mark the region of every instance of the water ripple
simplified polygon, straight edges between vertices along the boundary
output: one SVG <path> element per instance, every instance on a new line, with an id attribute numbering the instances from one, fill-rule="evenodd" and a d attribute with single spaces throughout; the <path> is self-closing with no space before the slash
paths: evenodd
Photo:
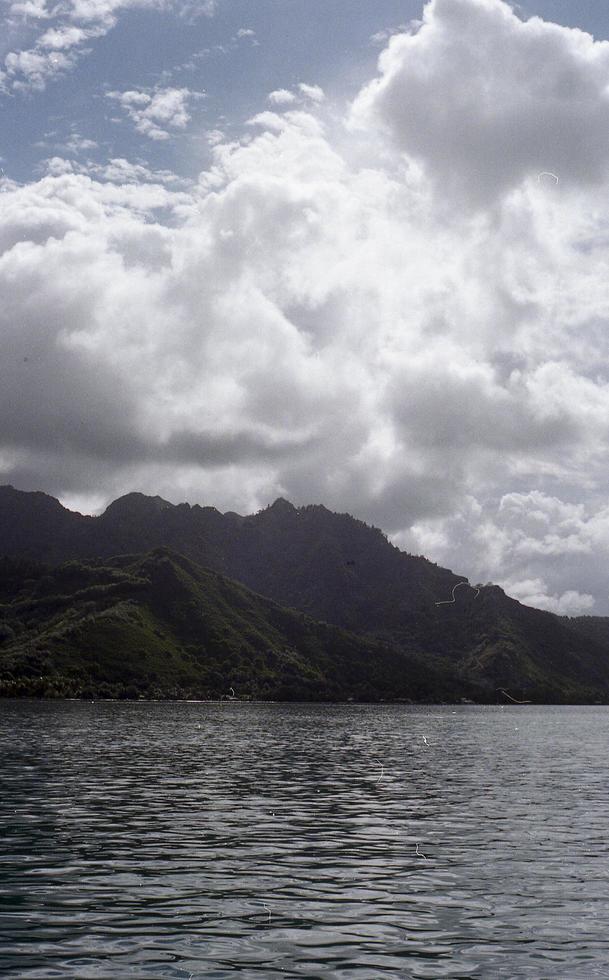
<path id="1" fill-rule="evenodd" d="M 607 977 L 609 973 L 609 839 L 606 810 L 608 709 L 600 708 L 354 706 L 31 702 L 1 702 L 0 729 L 3 764 L 0 779 L 0 975 L 23 978 L 256 978 L 295 977 L 346 978 Z"/>

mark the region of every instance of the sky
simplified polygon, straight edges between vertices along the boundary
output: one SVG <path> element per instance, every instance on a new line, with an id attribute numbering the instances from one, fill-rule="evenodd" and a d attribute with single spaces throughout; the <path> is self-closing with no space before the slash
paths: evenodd
<path id="1" fill-rule="evenodd" d="M 133 490 L 250 514 L 283 495 L 295 504 L 321 503 L 381 527 L 398 546 L 481 582 L 493 581 L 525 603 L 567 615 L 609 614 L 609 7 L 599 2 L 536 0 L 512 6 L 502 0 L 62 0 L 0 0 L 0 483 L 51 493 L 72 509 L 98 514 L 111 499 Z"/>

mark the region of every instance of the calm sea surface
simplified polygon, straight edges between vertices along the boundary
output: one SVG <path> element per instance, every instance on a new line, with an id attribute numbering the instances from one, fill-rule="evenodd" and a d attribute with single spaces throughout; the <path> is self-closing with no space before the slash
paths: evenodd
<path id="1" fill-rule="evenodd" d="M 387 978 L 609 978 L 609 709 L 602 707 L 479 707 L 30 702 L 0 702 L 0 974 L 11 977 L 146 978 Z"/>

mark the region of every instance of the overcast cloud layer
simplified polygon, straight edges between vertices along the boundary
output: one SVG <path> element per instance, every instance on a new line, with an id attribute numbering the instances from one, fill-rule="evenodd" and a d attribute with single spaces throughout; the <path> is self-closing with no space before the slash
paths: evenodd
<path id="1" fill-rule="evenodd" d="M 608 262 L 609 258 L 609 43 L 535 18 L 522 22 L 502 0 L 430 0 L 419 23 L 389 38 L 373 77 L 345 109 L 330 102 L 313 79 L 271 93 L 234 143 L 213 134 L 213 166 L 193 185 L 120 158 L 97 168 L 55 156 L 42 179 L 19 187 L 5 178 L 0 199 L 0 420 L 0 481 L 57 494 L 69 505 L 93 509 L 131 488 L 248 513 L 282 494 L 297 503 L 319 502 L 382 526 L 405 549 L 424 554 L 477 581 L 494 580 L 524 602 L 567 614 L 609 612 L 609 458 Z M 189 123 L 189 92 L 160 86 L 109 94 L 148 139 L 164 140 Z M 105 3 L 109 18 L 127 4 Z"/>

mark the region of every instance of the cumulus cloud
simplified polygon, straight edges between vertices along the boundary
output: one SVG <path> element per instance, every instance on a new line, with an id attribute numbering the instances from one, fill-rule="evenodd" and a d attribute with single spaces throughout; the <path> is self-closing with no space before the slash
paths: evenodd
<path id="1" fill-rule="evenodd" d="M 66 44 L 63 49 L 50 47 L 37 47 L 33 49 L 16 52 L 9 52 L 5 59 L 5 70 L 2 74 L 1 80 L 4 88 L 11 88 L 16 91 L 42 91 L 51 78 L 62 75 L 69 71 L 75 66 L 82 51 L 72 50 L 70 45 Z"/>
<path id="2" fill-rule="evenodd" d="M 284 105 L 292 103 L 296 101 L 296 97 L 294 93 L 285 89 L 278 89 L 269 93 L 268 97 L 268 101 L 275 105 Z"/>
<path id="3" fill-rule="evenodd" d="M 178 88 L 170 87 L 157 87 L 151 90 L 131 90 L 120 92 L 113 91 L 106 94 L 108 98 L 116 100 L 132 122 L 139 133 L 155 141 L 170 140 L 172 131 L 184 130 L 191 119 L 188 109 L 189 103 L 205 96 L 200 92 L 195 92 L 185 87 Z"/>
<path id="4" fill-rule="evenodd" d="M 248 512 L 282 493 L 299 503 L 320 501 L 382 526 L 401 545 L 481 581 L 494 580 L 523 600 L 567 614 L 609 611 L 609 506 L 604 498 L 609 434 L 607 170 L 609 155 L 603 123 L 609 74 L 605 47 L 583 34 L 533 20 L 523 22 L 500 0 L 431 0 L 419 31 L 390 38 L 377 75 L 355 98 L 350 118 L 369 129 L 328 128 L 315 99 L 275 100 L 251 120 L 242 137 L 226 143 L 219 130 L 210 135 L 212 163 L 193 188 L 120 158 L 103 165 L 53 158 L 48 175 L 26 186 L 5 185 L 0 216 L 0 363 L 1 479 L 76 500 L 134 489 Z M 133 90 L 113 94 L 142 133 L 178 131 L 189 104 L 178 89 Z M 510 161 L 501 157 L 498 119 L 509 120 L 512 98 L 526 116 Z M 559 158 L 538 159 L 539 103 L 545 106 L 547 145 Z M 566 148 L 558 131 L 573 139 L 572 101 L 582 101 L 581 134 Z M 448 175 L 447 151 L 468 133 Z M 545 168 L 560 173 L 560 182 L 536 180 Z M 485 150 L 474 171 L 472 145 Z"/>
<path id="5" fill-rule="evenodd" d="M 72 158 L 54 156 L 42 161 L 39 169 L 48 175 L 55 177 L 68 174 L 78 174 L 96 178 L 97 182 L 108 182 L 120 186 L 118 193 L 126 195 L 133 203 L 137 197 L 150 202 L 150 185 L 172 189 L 169 196 L 161 195 L 162 204 L 152 204 L 151 208 L 181 205 L 190 202 L 191 198 L 183 192 L 192 187 L 192 181 L 181 177 L 169 170 L 153 170 L 142 164 L 137 164 L 122 158 L 112 158 L 104 163 L 97 163 L 90 160 L 82 163 Z M 101 193 L 102 184 L 96 189 Z M 147 190 L 143 189 L 148 184 Z"/>
<path id="6" fill-rule="evenodd" d="M 473 496 L 453 516 L 437 521 L 420 521 L 399 537 L 418 551 L 432 552 L 438 560 L 448 560 L 457 553 L 475 581 L 495 580 L 510 594 L 524 603 L 564 615 L 581 615 L 593 609 L 596 595 L 606 607 L 606 580 L 602 566 L 609 556 L 609 508 L 599 501 L 593 504 L 568 502 L 537 490 L 526 492 L 512 492 L 502 495 L 499 500 L 486 500 L 482 506 Z M 567 587 L 576 584 L 587 591 Z"/>
<path id="7" fill-rule="evenodd" d="M 300 83 L 298 87 L 300 92 L 308 99 L 314 102 L 319 103 L 323 102 L 325 98 L 325 94 L 322 88 L 318 85 L 313 85 L 305 83 Z"/>
<path id="8" fill-rule="evenodd" d="M 40 48 L 54 51 L 68 49 L 81 44 L 91 35 L 81 28 L 72 25 L 58 28 L 51 28 L 41 35 L 37 43 Z"/>
<path id="9" fill-rule="evenodd" d="M 548 169 L 569 185 L 596 185 L 605 178 L 609 138 L 609 96 L 607 90 L 609 42 L 596 42 L 585 32 L 547 23 L 535 17 L 523 22 L 503 0 L 432 0 L 426 5 L 420 30 L 393 36 L 379 59 L 379 76 L 363 89 L 353 108 L 354 126 L 376 126 L 384 131 L 398 148 L 422 162 L 439 190 L 476 206 L 486 206 L 516 187 L 527 177 Z"/>

